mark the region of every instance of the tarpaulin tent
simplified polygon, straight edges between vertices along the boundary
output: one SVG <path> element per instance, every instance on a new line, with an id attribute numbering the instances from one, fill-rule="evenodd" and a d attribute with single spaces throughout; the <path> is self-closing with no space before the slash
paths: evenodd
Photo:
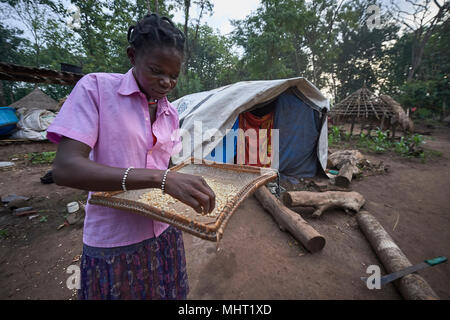
<path id="1" fill-rule="evenodd" d="M 201 92 L 185 96 L 173 102 L 180 116 L 180 125 L 182 138 L 189 136 L 191 149 L 186 152 L 186 148 L 178 154 L 172 156 L 172 161 L 176 164 L 190 157 L 210 159 L 220 162 L 234 162 L 235 153 L 229 151 L 236 147 L 236 137 L 232 129 L 237 129 L 239 116 L 245 112 L 261 110 L 268 107 L 274 110 L 273 129 L 279 129 L 278 141 L 274 141 L 272 148 L 276 154 L 273 159 L 278 159 L 270 164 L 279 170 L 282 175 L 294 177 L 313 177 L 316 173 L 318 166 L 325 170 L 327 162 L 328 144 L 326 115 L 329 110 L 329 101 L 314 85 L 303 77 L 265 81 L 244 81 L 209 91 Z"/>

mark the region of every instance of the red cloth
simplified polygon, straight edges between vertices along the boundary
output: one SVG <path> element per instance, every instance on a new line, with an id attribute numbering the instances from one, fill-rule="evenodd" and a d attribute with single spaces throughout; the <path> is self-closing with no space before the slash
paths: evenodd
<path id="1" fill-rule="evenodd" d="M 238 159 L 245 159 L 244 164 L 262 167 L 270 167 L 271 163 L 271 131 L 273 127 L 274 110 L 272 112 L 262 117 L 258 117 L 248 112 L 242 113 L 239 117 L 239 128 L 243 130 L 244 134 L 249 133 L 245 137 L 245 150 L 240 148 L 238 143 Z M 256 132 L 256 142 L 249 143 L 252 136 L 251 132 L 250 135 L 248 129 L 254 129 Z M 261 129 L 266 129 L 266 134 L 260 134 Z M 256 163 L 254 162 L 256 157 Z"/>

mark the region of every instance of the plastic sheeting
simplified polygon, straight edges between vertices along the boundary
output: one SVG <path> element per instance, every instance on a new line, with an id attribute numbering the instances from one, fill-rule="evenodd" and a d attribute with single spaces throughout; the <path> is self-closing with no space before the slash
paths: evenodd
<path id="1" fill-rule="evenodd" d="M 316 150 L 316 145 L 318 141 L 320 132 L 320 116 L 319 112 L 308 106 L 295 95 L 291 93 L 283 93 L 277 100 L 275 107 L 274 128 L 279 130 L 279 172 L 283 175 L 294 177 L 315 177 L 317 170 L 318 158 Z"/>
<path id="2" fill-rule="evenodd" d="M 37 131 L 45 131 L 50 125 L 56 117 L 55 113 L 43 109 L 25 110 L 24 109 L 25 113 L 20 113 L 21 109 L 17 110 L 20 114 L 20 119 L 18 123 L 17 122 L 17 127 L 21 129 L 27 129 Z"/>
<path id="3" fill-rule="evenodd" d="M 17 110 L 20 115 L 20 119 L 17 125 L 18 130 L 11 135 L 11 139 L 19 139 L 32 140 L 37 141 L 46 140 L 46 131 L 56 116 L 55 113 L 42 109 L 35 109 L 29 110 L 22 108 Z"/>
<path id="4" fill-rule="evenodd" d="M 196 158 L 206 158 L 220 142 L 227 131 L 232 128 L 238 115 L 257 105 L 273 100 L 290 88 L 296 88 L 302 95 L 306 104 L 320 110 L 329 110 L 329 101 L 314 85 L 304 78 L 297 78 L 262 81 L 245 81 L 208 91 L 188 95 L 177 100 L 172 103 L 177 109 L 180 116 L 180 126 L 183 139 L 183 151 L 179 154 L 172 156 L 172 162 L 176 164 L 192 156 Z M 325 120 L 320 133 L 317 151 L 317 155 L 322 168 L 326 169 L 328 150 L 328 142 L 327 125 Z M 211 139 L 212 135 L 216 138 Z"/>

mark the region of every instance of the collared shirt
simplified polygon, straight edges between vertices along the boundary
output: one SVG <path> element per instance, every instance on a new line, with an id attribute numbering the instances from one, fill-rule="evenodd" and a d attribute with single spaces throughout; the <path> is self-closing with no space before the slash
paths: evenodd
<path id="1" fill-rule="evenodd" d="M 89 157 L 92 161 L 112 167 L 127 168 L 131 166 L 138 168 L 167 169 L 171 155 L 180 150 L 180 141 L 174 133 L 179 127 L 179 119 L 176 109 L 164 98 L 158 101 L 155 121 L 151 124 L 147 98 L 140 90 L 131 69 L 125 74 L 97 73 L 89 74 L 80 79 L 65 102 L 57 116 L 47 131 L 47 138 L 57 144 L 63 136 L 82 142 L 92 148 Z M 87 245 L 97 247 L 113 247 L 129 245 L 160 235 L 169 225 L 133 213 L 89 204 L 86 207 L 86 214 L 84 224 L 83 242 Z M 153 133 L 157 144 L 153 145 Z"/>

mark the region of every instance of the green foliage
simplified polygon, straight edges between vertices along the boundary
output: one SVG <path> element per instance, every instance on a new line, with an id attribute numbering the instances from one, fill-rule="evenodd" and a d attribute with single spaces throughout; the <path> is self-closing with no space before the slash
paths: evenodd
<path id="1" fill-rule="evenodd" d="M 432 119 L 434 115 L 434 113 L 432 110 L 425 108 L 419 108 L 414 114 L 413 113 L 414 117 L 424 120 L 428 119 Z"/>
<path id="2" fill-rule="evenodd" d="M 335 145 L 341 141 L 341 130 L 339 126 L 332 126 L 329 131 L 328 140 L 328 144 L 331 146 Z"/>
<path id="3" fill-rule="evenodd" d="M 27 157 L 32 164 L 51 164 L 53 161 L 56 155 L 56 152 L 43 152 L 39 153 L 29 153 Z"/>
<path id="4" fill-rule="evenodd" d="M 374 138 L 373 139 L 373 145 L 372 147 L 374 152 L 381 153 L 385 152 L 391 147 L 391 143 L 388 138 L 387 132 L 382 131 L 378 129 Z"/>
<path id="5" fill-rule="evenodd" d="M 441 153 L 431 150 L 424 150 L 422 147 L 425 142 L 423 136 L 417 134 L 404 136 L 400 138 L 400 141 L 394 142 L 389 137 L 389 131 L 383 131 L 378 128 L 375 132 L 375 136 L 370 136 L 367 134 L 361 133 L 357 138 L 356 143 L 356 147 L 367 152 L 381 153 L 394 152 L 405 157 L 417 157 L 423 159 L 427 156 L 439 156 Z M 332 126 L 329 131 L 328 139 L 330 147 L 331 146 L 349 147 L 346 142 L 347 141 L 351 142 L 352 138 L 349 133 L 342 134 L 340 126 Z"/>
<path id="6" fill-rule="evenodd" d="M 385 88 L 388 93 L 393 95 L 405 108 L 410 108 L 417 107 L 419 112 L 415 111 L 418 118 L 428 118 L 438 114 L 442 114 L 444 106 L 450 101 L 450 54 L 450 26 L 448 22 L 436 26 L 435 31 L 424 50 L 424 54 L 420 67 L 416 72 L 414 79 L 409 82 L 405 81 L 410 63 L 412 50 L 415 43 L 414 33 L 405 33 L 392 48 L 389 58 L 390 62 L 390 71 L 387 75 L 386 87 Z M 429 111 L 419 111 L 424 109 Z"/>
<path id="7" fill-rule="evenodd" d="M 424 158 L 425 153 L 422 147 L 425 142 L 423 136 L 416 134 L 412 135 L 408 135 L 400 138 L 400 141 L 394 143 L 388 136 L 388 131 L 381 131 L 379 128 L 375 133 L 374 137 L 369 136 L 365 134 L 360 135 L 357 143 L 357 147 L 363 150 L 371 151 L 377 153 L 394 152 L 402 156 L 407 157 L 415 157 Z"/>
<path id="8" fill-rule="evenodd" d="M 424 143 L 424 137 L 420 135 L 416 134 L 412 135 L 409 135 L 405 137 L 407 138 L 401 137 L 400 141 L 394 143 L 394 147 L 396 152 L 404 156 L 412 156 L 417 157 L 424 158 L 425 154 L 423 149 L 421 148 Z"/>
<path id="9" fill-rule="evenodd" d="M 8 230 L 4 229 L 0 229 L 0 238 L 6 238 L 10 235 L 9 234 Z"/>

